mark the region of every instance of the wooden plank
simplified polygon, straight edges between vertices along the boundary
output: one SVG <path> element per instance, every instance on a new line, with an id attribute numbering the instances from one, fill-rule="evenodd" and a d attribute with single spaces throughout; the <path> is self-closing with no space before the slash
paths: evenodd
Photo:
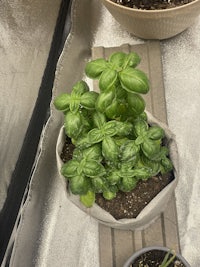
<path id="1" fill-rule="evenodd" d="M 179 242 L 177 218 L 175 201 L 175 197 L 173 196 L 165 212 L 161 214 L 157 220 L 145 230 L 125 231 L 123 230 L 111 229 L 101 225 L 99 227 L 100 267 L 112 266 L 115 267 L 122 266 L 128 257 L 134 252 L 145 246 L 158 245 L 163 245 L 174 249 L 180 252 L 180 246 Z M 128 43 L 119 47 L 113 47 L 109 48 L 97 47 L 93 48 L 92 53 L 93 58 L 103 57 L 108 58 L 111 53 L 119 51 L 128 52 L 134 51 L 138 53 L 142 59 L 139 67 L 148 75 L 150 82 L 150 92 L 144 96 L 146 103 L 146 109 L 163 122 L 167 122 L 167 117 L 164 86 L 163 83 L 161 53 L 159 41 L 150 41 L 143 44 L 130 46 Z M 97 91 L 97 83 L 93 85 L 95 86 Z"/>
<path id="2" fill-rule="evenodd" d="M 113 264 L 112 266 L 120 267 L 123 266 L 123 265 L 127 259 L 128 258 L 132 255 L 133 249 L 133 240 L 132 231 L 126 231 L 115 229 L 113 229 L 113 251 L 114 249 L 113 258 Z"/>
<path id="3" fill-rule="evenodd" d="M 102 224 L 99 224 L 99 241 L 100 247 L 99 245 L 100 261 L 100 266 L 108 267 L 113 266 L 113 254 L 112 233 L 111 228 L 106 226 Z"/>

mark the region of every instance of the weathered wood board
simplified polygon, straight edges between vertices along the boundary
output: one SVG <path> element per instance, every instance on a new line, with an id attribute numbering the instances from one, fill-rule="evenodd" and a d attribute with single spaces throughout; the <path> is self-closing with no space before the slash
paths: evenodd
<path id="1" fill-rule="evenodd" d="M 169 203 L 164 213 L 160 214 L 160 217 L 149 227 L 144 230 L 127 231 L 115 229 L 99 224 L 100 267 L 122 267 L 127 258 L 135 251 L 143 247 L 153 245 L 163 245 L 180 252 L 178 230 L 177 215 L 176 210 L 175 197 L 173 196 Z M 104 57 L 106 58 L 112 53 L 116 51 L 130 52 L 133 51 L 137 52 L 140 56 L 142 60 L 139 67 L 147 74 L 150 80 L 151 88 L 149 93 L 144 97 L 147 105 L 146 108 L 156 117 L 162 121 L 167 123 L 167 117 L 165 95 L 162 70 L 161 50 L 159 41 L 150 41 L 143 44 L 135 45 L 132 46 L 127 44 L 117 47 L 106 48 L 102 47 L 94 47 L 92 51 L 93 55 L 93 59 L 100 57 Z"/>

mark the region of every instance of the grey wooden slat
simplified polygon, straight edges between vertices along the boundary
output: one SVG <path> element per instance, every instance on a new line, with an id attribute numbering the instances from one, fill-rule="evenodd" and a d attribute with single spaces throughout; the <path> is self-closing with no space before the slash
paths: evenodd
<path id="1" fill-rule="evenodd" d="M 143 247 L 143 243 L 142 236 L 143 231 L 139 230 L 134 230 L 132 236 L 133 234 L 134 249 L 134 251 L 136 251 L 142 248 Z"/>
<path id="2" fill-rule="evenodd" d="M 147 43 L 147 47 L 148 53 L 147 51 L 148 56 L 149 74 L 150 81 L 151 85 L 150 96 L 151 94 L 151 108 L 153 115 L 157 117 L 159 119 L 164 122 L 167 122 L 167 117 L 165 97 L 165 92 L 164 88 L 162 70 L 161 53 L 160 46 L 159 42 L 155 41 L 153 42 L 149 42 Z"/>
<path id="3" fill-rule="evenodd" d="M 176 251 L 180 251 L 178 231 L 176 211 L 175 198 L 173 196 L 165 212 L 161 214 L 159 218 L 151 225 L 147 229 L 143 230 L 127 231 L 114 229 L 109 232 L 107 228 L 105 235 L 104 225 L 99 227 L 100 244 L 99 242 L 100 250 L 100 266 L 104 267 L 109 265 L 115 267 L 122 266 L 122 265 L 128 256 L 142 247 L 153 245 L 166 245 L 171 248 L 176 249 Z M 93 48 L 92 55 L 93 58 L 103 57 L 108 58 L 111 53 L 118 51 L 128 52 L 133 51 L 137 52 L 142 59 L 139 68 L 145 72 L 149 78 L 150 82 L 150 92 L 144 96 L 146 103 L 146 109 L 163 122 L 167 122 L 165 96 L 162 73 L 162 66 L 160 45 L 158 41 L 152 41 L 142 44 L 130 46 L 129 44 L 125 44 L 119 47 L 113 47 L 109 48 L 97 47 Z M 94 84 L 95 88 L 98 84 Z M 109 243 L 105 241 L 109 239 Z M 111 255 L 112 257 L 112 264 L 111 261 Z"/>
<path id="4" fill-rule="evenodd" d="M 163 246 L 164 244 L 163 232 L 162 227 L 162 217 L 159 217 L 152 225 L 144 230 L 143 231 L 143 246 L 150 246 L 154 245 L 156 246 L 158 245 Z"/>
<path id="5" fill-rule="evenodd" d="M 113 232 L 114 232 L 113 239 L 114 252 L 113 256 L 114 256 L 113 262 L 113 266 L 119 267 L 123 266 L 123 265 L 127 259 L 128 258 L 132 255 L 133 250 L 133 246 L 132 231 L 124 231 L 116 229 L 114 229 Z"/>
<path id="6" fill-rule="evenodd" d="M 100 245 L 99 252 L 102 257 L 100 257 L 100 266 L 108 267 L 112 266 L 113 262 L 113 255 L 112 238 L 112 232 L 111 228 L 106 226 L 102 224 L 99 224 L 99 241 Z"/>

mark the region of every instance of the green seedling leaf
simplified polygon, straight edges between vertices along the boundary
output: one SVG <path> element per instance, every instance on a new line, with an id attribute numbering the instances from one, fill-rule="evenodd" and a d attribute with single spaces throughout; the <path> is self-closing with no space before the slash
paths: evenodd
<path id="1" fill-rule="evenodd" d="M 129 67 L 121 71 L 119 74 L 120 81 L 121 85 L 126 91 L 134 93 L 146 94 L 149 90 L 149 81 L 145 73 L 140 70 Z"/>
<path id="2" fill-rule="evenodd" d="M 95 193 L 93 191 L 87 190 L 89 191 L 85 194 L 80 196 L 80 200 L 82 204 L 88 208 L 92 207 L 95 201 Z"/>
<path id="3" fill-rule="evenodd" d="M 85 68 L 85 72 L 88 77 L 94 79 L 98 79 L 103 71 L 106 69 L 108 64 L 106 60 L 102 58 L 98 58 L 100 59 L 93 60 L 87 63 Z"/>
<path id="4" fill-rule="evenodd" d="M 170 250 L 169 250 L 165 256 L 160 266 L 159 264 L 159 267 L 167 267 L 172 263 L 176 256 L 175 252 L 174 252 Z"/>

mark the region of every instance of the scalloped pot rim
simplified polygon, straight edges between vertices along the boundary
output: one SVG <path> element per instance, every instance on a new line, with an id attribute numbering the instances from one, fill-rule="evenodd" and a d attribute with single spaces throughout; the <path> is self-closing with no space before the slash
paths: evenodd
<path id="1" fill-rule="evenodd" d="M 155 14 L 162 13 L 162 14 L 166 13 L 170 13 L 174 11 L 176 11 L 190 7 L 194 5 L 198 2 L 200 1 L 200 0 L 195 0 L 189 3 L 176 7 L 166 9 L 158 10 L 143 10 L 135 9 L 123 6 L 113 2 L 110 0 L 101 0 L 104 2 L 108 3 L 110 5 L 114 5 L 112 6 L 122 10 L 127 11 L 131 11 L 137 13 L 142 13 Z"/>

